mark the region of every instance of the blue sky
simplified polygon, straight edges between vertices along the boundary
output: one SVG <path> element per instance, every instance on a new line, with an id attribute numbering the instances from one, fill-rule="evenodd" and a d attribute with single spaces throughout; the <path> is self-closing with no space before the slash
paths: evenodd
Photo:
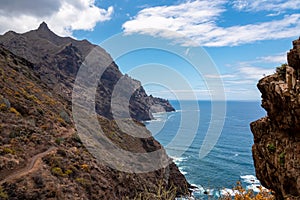
<path id="1" fill-rule="evenodd" d="M 14 30 L 18 32 L 24 32 L 35 28 L 44 20 L 52 30 L 62 36 L 70 36 L 80 39 L 87 39 L 96 44 L 101 44 L 116 34 L 137 35 L 149 36 L 171 42 L 187 50 L 191 48 L 203 48 L 214 62 L 224 84 L 226 98 L 230 100 L 260 100 L 260 94 L 256 87 L 257 81 L 264 76 L 274 72 L 276 66 L 286 62 L 286 53 L 292 46 L 292 41 L 300 37 L 300 1 L 290 0 L 192 0 L 153 0 L 149 1 L 143 0 L 55 0 L 51 1 L 41 0 L 33 4 L 15 0 L 5 0 L 0 9 L 0 32 L 3 33 L 9 30 Z M 148 92 L 154 95 L 171 99 L 175 97 L 167 86 L 156 82 L 149 84 L 149 77 L 145 78 L 146 84 L 141 76 L 134 73 L 138 67 L 149 65 L 144 69 L 151 69 L 151 65 L 155 66 L 162 65 L 177 72 L 186 80 L 197 99 L 210 99 L 210 89 L 205 86 L 206 80 L 216 78 L 214 74 L 204 74 L 197 76 L 190 65 L 182 60 L 178 60 L 168 53 L 157 50 L 144 50 L 129 53 L 120 57 L 116 60 L 122 72 L 127 73 L 133 77 L 138 76 L 141 80 Z M 175 92 L 182 99 L 190 99 L 186 88 L 180 88 L 180 80 Z M 168 75 L 161 73 L 156 73 L 157 78 L 165 79 Z"/>

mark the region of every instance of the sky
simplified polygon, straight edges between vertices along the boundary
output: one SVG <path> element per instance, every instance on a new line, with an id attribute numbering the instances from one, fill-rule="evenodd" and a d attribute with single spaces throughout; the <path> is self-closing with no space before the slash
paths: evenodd
<path id="1" fill-rule="evenodd" d="M 93 43 L 104 47 L 116 61 L 121 71 L 141 81 L 148 94 L 170 99 L 178 98 L 183 99 L 211 99 L 216 89 L 215 85 L 221 83 L 222 89 L 227 100 L 260 100 L 260 93 L 256 87 L 257 81 L 267 75 L 274 73 L 276 67 L 287 62 L 286 54 L 292 46 L 292 41 L 300 37 L 300 1 L 292 0 L 147 0 L 46 0 L 33 0 L 29 1 L 17 0 L 0 0 L 0 35 L 10 30 L 22 33 L 37 28 L 42 21 L 46 22 L 51 30 L 61 36 L 69 36 L 79 39 L 87 39 Z M 138 42 L 139 51 L 130 45 Z M 122 54 L 114 52 L 118 48 L 125 50 Z M 129 46 L 121 48 L 116 44 Z M 222 94 L 215 98 L 223 99 Z M 109 47 L 114 42 L 113 48 Z M 125 40 L 123 44 L 121 40 Z M 170 45 L 162 45 L 166 43 Z"/>

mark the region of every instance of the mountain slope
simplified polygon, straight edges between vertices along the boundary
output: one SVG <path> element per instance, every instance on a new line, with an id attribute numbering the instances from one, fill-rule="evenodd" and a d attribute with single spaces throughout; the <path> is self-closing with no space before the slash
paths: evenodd
<path id="1" fill-rule="evenodd" d="M 83 145 L 75 130 L 73 120 L 71 116 L 71 108 L 69 99 L 64 95 L 60 95 L 56 90 L 40 79 L 39 74 L 35 69 L 36 65 L 23 58 L 14 54 L 0 45 L 0 144 L 0 199 L 128 199 L 132 199 L 140 194 L 154 198 L 161 189 L 171 191 L 169 195 L 187 195 L 189 185 L 174 163 L 164 168 L 151 172 L 139 174 L 120 172 L 96 160 Z M 164 148 L 150 135 L 142 124 L 135 122 L 150 136 L 146 138 L 136 138 L 120 130 L 115 122 L 99 115 L 98 119 L 106 136 L 116 145 L 128 151 L 145 153 Z"/>
<path id="2" fill-rule="evenodd" d="M 19 34 L 12 31 L 6 33 L 0 37 L 0 44 L 4 45 L 9 50 L 15 54 L 26 59 L 34 64 L 34 69 L 39 75 L 42 81 L 50 87 L 55 89 L 56 92 L 70 99 L 72 92 L 72 87 L 79 69 L 89 54 L 96 46 L 86 40 L 78 41 L 68 37 L 60 37 L 56 35 L 48 28 L 47 24 L 43 22 L 37 30 L 33 30 L 23 34 Z M 96 111 L 103 116 L 112 119 L 111 102 L 111 97 L 114 87 L 120 79 L 124 77 L 119 70 L 117 66 L 110 56 L 104 49 L 97 47 L 99 56 L 108 59 L 107 63 L 97 63 L 98 67 L 106 69 L 101 76 L 96 97 Z M 136 84 L 138 88 L 134 91 L 129 91 L 129 88 L 124 87 L 125 92 L 131 92 L 132 94 L 130 100 L 129 108 L 121 108 L 129 111 L 131 117 L 138 120 L 147 120 L 152 119 L 151 111 L 174 111 L 174 108 L 165 100 L 148 96 L 139 82 L 130 78 L 127 78 L 129 85 Z M 160 107 L 160 110 L 155 109 L 151 110 L 151 107 Z"/>

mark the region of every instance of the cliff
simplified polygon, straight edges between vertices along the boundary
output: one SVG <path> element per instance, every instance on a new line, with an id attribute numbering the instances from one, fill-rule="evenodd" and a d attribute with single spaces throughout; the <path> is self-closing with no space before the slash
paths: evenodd
<path id="1" fill-rule="evenodd" d="M 251 123 L 251 129 L 254 136 L 253 155 L 256 172 L 258 178 L 264 186 L 274 191 L 277 199 L 300 199 L 300 94 L 300 75 L 300 39 L 293 42 L 293 47 L 288 54 L 288 65 L 283 65 L 277 68 L 276 73 L 260 80 L 258 84 L 258 88 L 262 94 L 262 106 L 267 112 L 267 116 L 261 119 Z"/>
<path id="2" fill-rule="evenodd" d="M 72 107 L 70 97 L 71 88 L 78 65 L 82 60 L 81 56 L 92 45 L 86 41 L 77 41 L 70 38 L 60 38 L 50 31 L 43 23 L 38 30 L 22 34 L 10 32 L 0 37 L 0 95 L 0 199 L 133 199 L 140 196 L 150 199 L 162 199 L 157 196 L 172 197 L 189 194 L 189 184 L 173 162 L 165 167 L 145 173 L 128 173 L 117 170 L 98 160 L 87 150 L 77 132 L 72 116 Z M 98 110 L 97 120 L 101 126 L 106 137 L 119 148 L 129 152 L 138 153 L 148 153 L 163 149 L 164 156 L 168 158 L 161 145 L 157 142 L 140 122 L 134 120 L 136 129 L 130 129 L 130 133 L 120 129 L 116 121 L 110 118 L 111 114 Z M 107 93 L 106 99 L 110 91 L 107 85 L 111 84 L 116 76 L 123 76 L 118 70 L 116 65 L 112 63 L 105 77 L 101 79 L 103 86 L 97 90 Z M 150 107 L 149 103 L 145 105 L 146 100 L 141 97 L 131 100 L 140 106 L 138 110 L 133 110 L 137 116 L 148 114 L 145 108 Z M 156 102 L 155 98 L 147 96 L 140 86 L 139 92 L 151 101 Z M 108 105 L 99 98 L 97 106 L 105 109 Z M 141 161 L 140 169 L 144 167 L 146 161 Z M 142 134 L 143 138 L 131 136 Z M 71 41 L 71 44 L 64 44 L 65 41 Z M 109 56 L 104 50 L 103 56 Z M 136 85 L 138 82 L 127 77 L 133 81 Z M 120 159 L 115 157 L 106 159 Z M 162 101 L 164 105 L 168 101 Z M 10 51 L 7 47 L 15 52 Z"/>
<path id="3" fill-rule="evenodd" d="M 97 47 L 99 56 L 108 59 L 105 63 L 97 63 L 97 67 L 105 69 L 100 79 L 100 83 L 98 87 L 96 98 L 96 110 L 99 114 L 113 120 L 111 105 L 111 97 L 114 88 L 120 79 L 124 78 L 117 66 L 108 53 L 102 48 L 92 44 L 86 40 L 79 41 L 68 37 L 59 37 L 48 28 L 47 24 L 43 22 L 37 30 L 33 30 L 23 34 L 19 34 L 12 31 L 6 33 L 0 37 L 0 44 L 4 45 L 9 50 L 16 55 L 20 56 L 33 63 L 35 72 L 39 75 L 42 82 L 51 88 L 54 88 L 56 92 L 62 95 L 68 99 L 71 99 L 72 87 L 79 69 L 84 62 L 86 58 L 93 49 Z M 132 93 L 130 100 L 129 107 L 123 109 L 128 109 L 131 117 L 138 120 L 147 120 L 152 119 L 152 112 L 156 110 L 150 108 L 160 106 L 164 111 L 175 111 L 169 102 L 163 99 L 148 96 L 139 82 L 126 76 L 128 85 L 136 85 L 135 91 L 130 91 L 130 87 L 123 87 L 124 93 L 128 92 Z"/>

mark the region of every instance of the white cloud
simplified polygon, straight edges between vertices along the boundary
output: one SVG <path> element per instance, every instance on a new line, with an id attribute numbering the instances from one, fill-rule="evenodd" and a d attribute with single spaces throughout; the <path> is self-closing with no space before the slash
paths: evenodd
<path id="1" fill-rule="evenodd" d="M 267 75 L 273 74 L 274 73 L 274 69 L 269 69 L 257 67 L 252 67 L 252 66 L 250 67 L 241 67 L 238 69 L 243 78 L 244 76 L 246 80 L 247 79 L 251 79 L 258 80 L 262 78 Z"/>
<path id="2" fill-rule="evenodd" d="M 254 60 L 250 61 L 246 61 L 238 62 L 236 65 L 235 63 L 235 67 L 245 67 L 262 66 L 266 64 L 274 64 L 278 65 L 282 64 L 287 63 L 287 52 L 283 52 L 274 55 L 270 55 L 266 56 L 258 57 Z M 231 66 L 230 64 L 229 66 Z"/>
<path id="3" fill-rule="evenodd" d="M 242 10 L 246 8 L 247 7 L 248 7 L 249 2 L 245 0 L 236 0 L 232 2 L 233 8 L 237 9 L 238 10 Z"/>
<path id="4" fill-rule="evenodd" d="M 283 14 L 279 11 L 275 13 L 273 13 L 267 14 L 268 17 L 272 17 L 279 16 L 281 14 Z"/>
<path id="5" fill-rule="evenodd" d="M 233 78 L 236 76 L 233 74 L 226 74 L 220 75 L 222 74 L 218 75 L 212 74 L 209 74 L 205 75 L 205 78 L 215 79 L 219 79 L 220 77 L 220 79 L 229 78 Z"/>
<path id="6" fill-rule="evenodd" d="M 255 82 L 257 81 L 251 80 L 243 80 L 237 79 L 239 80 L 228 80 L 224 81 L 225 83 L 226 84 L 243 86 L 248 85 L 255 85 Z M 242 88 L 239 88 L 240 91 Z M 236 91 L 236 88 L 235 89 Z"/>
<path id="7" fill-rule="evenodd" d="M 113 7 L 109 7 L 108 9 L 104 9 L 100 8 L 95 5 L 95 0 L 61 0 L 47 1 L 43 0 L 39 1 L 30 1 L 31 3 L 24 7 L 23 3 L 16 3 L 15 0 L 6 0 L 7 2 L 6 6 L 0 8 L 0 33 L 3 33 L 9 30 L 13 30 L 17 32 L 24 32 L 33 29 L 37 28 L 39 24 L 43 21 L 45 21 L 53 31 L 62 36 L 70 36 L 74 30 L 92 30 L 96 25 L 96 23 L 105 21 L 110 20 L 113 12 Z M 47 12 L 39 12 L 36 10 L 41 10 L 41 8 L 48 8 Z M 15 13 L 12 16 L 11 13 Z"/>
<path id="8" fill-rule="evenodd" d="M 260 62 L 269 63 L 278 63 L 280 64 L 287 63 L 287 53 L 285 52 L 280 54 L 268 56 L 258 58 L 259 63 Z"/>
<path id="9" fill-rule="evenodd" d="M 274 69 L 268 69 L 260 67 L 256 67 L 252 66 L 248 65 L 250 66 L 241 66 L 236 70 L 238 71 L 231 73 L 233 74 L 226 74 L 222 76 L 225 90 L 228 99 L 232 99 L 236 100 L 240 99 L 245 100 L 257 100 L 260 98 L 260 94 L 257 89 L 256 86 L 257 82 L 263 77 L 274 73 Z"/>
<path id="10" fill-rule="evenodd" d="M 250 0 L 252 1 L 246 0 L 234 0 L 232 3 L 234 8 L 239 9 L 237 10 L 252 11 L 275 11 L 279 12 L 289 10 L 296 10 L 300 9 L 300 1 L 294 0 Z"/>
<path id="11" fill-rule="evenodd" d="M 237 71 L 232 73 L 232 74 L 209 75 L 205 75 L 206 78 L 214 79 L 217 78 L 221 78 L 226 86 L 229 88 L 232 88 L 232 86 L 237 85 L 241 86 L 241 85 L 245 86 L 246 85 L 255 85 L 259 79 L 263 78 L 265 76 L 270 75 L 274 73 L 274 69 L 270 69 L 258 67 L 250 66 L 240 66 L 237 70 Z"/>
<path id="12" fill-rule="evenodd" d="M 222 27 L 217 25 L 217 21 L 225 10 L 226 0 L 217 0 L 213 1 L 207 0 L 196 0 L 194 1 L 188 1 L 179 5 L 165 6 L 160 6 L 143 9 L 132 19 L 124 23 L 123 26 L 124 32 L 128 34 L 135 33 L 147 34 L 158 37 L 162 37 L 175 40 L 182 45 L 192 45 L 184 38 L 188 38 L 197 46 L 210 46 L 214 47 L 225 46 L 233 46 L 265 40 L 288 38 L 298 36 L 300 28 L 300 14 L 295 14 L 285 15 L 282 19 L 258 23 L 253 24 L 239 25 L 228 27 Z M 249 6 L 241 3 L 240 7 L 245 7 Z"/>

